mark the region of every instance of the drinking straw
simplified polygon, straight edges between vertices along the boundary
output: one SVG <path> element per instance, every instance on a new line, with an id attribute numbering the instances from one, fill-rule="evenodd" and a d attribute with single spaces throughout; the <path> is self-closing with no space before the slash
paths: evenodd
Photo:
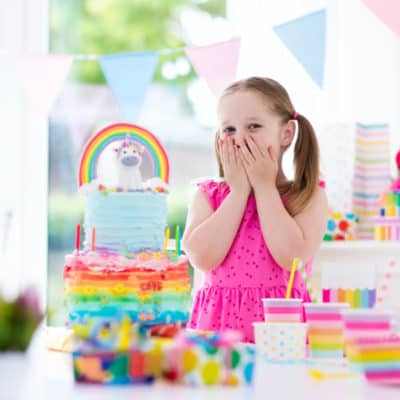
<path id="1" fill-rule="evenodd" d="M 164 253 L 167 253 L 168 249 L 169 240 L 170 236 L 170 230 L 169 226 L 167 226 L 165 232 L 164 250 Z"/>
<path id="2" fill-rule="evenodd" d="M 318 301 L 317 297 L 313 295 L 313 289 L 309 278 L 305 269 L 305 265 L 301 262 L 299 262 L 299 269 L 298 269 L 306 287 L 310 295 L 312 302 L 314 303 Z"/>
<path id="3" fill-rule="evenodd" d="M 286 292 L 286 294 L 285 298 L 288 299 L 290 298 L 292 288 L 294 279 L 295 272 L 297 268 L 298 262 L 299 261 L 298 258 L 294 258 L 292 262 L 292 263 L 289 280 Z"/>
<path id="4" fill-rule="evenodd" d="M 180 256 L 181 254 L 181 245 L 180 240 L 181 242 L 180 232 L 180 228 L 178 224 L 176 227 L 175 233 L 176 245 L 176 252 L 177 256 Z"/>

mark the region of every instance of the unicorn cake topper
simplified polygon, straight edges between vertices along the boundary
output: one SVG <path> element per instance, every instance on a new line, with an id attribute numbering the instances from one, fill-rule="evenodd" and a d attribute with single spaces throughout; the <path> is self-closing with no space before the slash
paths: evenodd
<path id="1" fill-rule="evenodd" d="M 143 187 L 143 182 L 140 170 L 140 167 L 142 163 L 142 155 L 144 152 L 144 147 L 141 145 L 137 145 L 130 137 L 128 133 L 125 138 L 121 143 L 119 147 L 114 149 L 116 153 L 115 161 L 116 169 L 116 186 L 125 189 L 139 189 Z"/>
<path id="2" fill-rule="evenodd" d="M 96 190 L 100 187 L 116 191 L 140 191 L 150 189 L 168 189 L 169 171 L 169 162 L 167 154 L 164 148 L 155 136 L 144 128 L 136 125 L 125 123 L 119 123 L 107 126 L 90 138 L 83 150 L 79 164 L 78 183 L 82 194 Z M 114 152 L 110 152 L 112 164 L 112 176 L 105 173 L 104 163 L 98 172 L 99 161 L 103 153 L 110 145 Z M 150 178 L 143 182 L 141 171 L 142 163 L 145 159 L 148 163 L 146 168 L 150 167 Z"/>

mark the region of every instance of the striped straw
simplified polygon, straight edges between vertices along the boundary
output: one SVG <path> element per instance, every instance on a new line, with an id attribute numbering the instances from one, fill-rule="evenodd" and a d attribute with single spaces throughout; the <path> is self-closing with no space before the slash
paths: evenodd
<path id="1" fill-rule="evenodd" d="M 314 292 L 309 278 L 305 269 L 305 266 L 303 262 L 299 260 L 298 265 L 298 270 L 310 295 L 312 303 L 313 302 L 314 303 L 318 302 L 318 299 L 316 295 L 314 295 Z"/>

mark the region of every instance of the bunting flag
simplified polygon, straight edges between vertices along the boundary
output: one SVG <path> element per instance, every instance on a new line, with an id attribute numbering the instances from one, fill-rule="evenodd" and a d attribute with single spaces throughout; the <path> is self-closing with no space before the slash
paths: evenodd
<path id="1" fill-rule="evenodd" d="M 371 11 L 390 29 L 398 36 L 400 37 L 400 0 L 362 0 L 365 6 Z"/>
<path id="2" fill-rule="evenodd" d="M 235 38 L 228 41 L 218 43 L 206 46 L 194 47 L 188 47 L 184 49 L 193 67 L 196 71 L 199 77 L 202 77 L 206 82 L 213 93 L 218 97 L 226 86 L 235 81 L 236 77 L 240 48 L 240 38 Z"/>
<path id="3" fill-rule="evenodd" d="M 21 80 L 23 90 L 29 102 L 34 110 L 42 114 L 47 114 L 59 93 L 65 81 L 73 60 L 73 56 L 67 55 L 46 54 L 40 55 L 22 55 L 17 58 L 17 66 Z"/>
<path id="4" fill-rule="evenodd" d="M 326 10 L 321 10 L 302 17 L 274 27 L 273 29 L 282 42 L 283 42 L 301 64 L 314 81 L 322 88 L 323 85 L 325 57 L 326 35 Z"/>
<path id="5" fill-rule="evenodd" d="M 100 64 L 109 85 L 117 100 L 123 114 L 126 122 L 137 123 L 147 89 L 152 82 L 158 59 L 158 52 L 144 52 L 142 53 L 132 53 L 100 56 Z"/>

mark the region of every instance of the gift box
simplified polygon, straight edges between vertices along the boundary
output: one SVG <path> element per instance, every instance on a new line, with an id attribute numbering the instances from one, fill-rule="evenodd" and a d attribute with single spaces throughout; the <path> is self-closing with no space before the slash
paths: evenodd
<path id="1" fill-rule="evenodd" d="M 394 385 L 400 385 L 400 336 L 396 335 L 383 335 L 379 337 L 358 338 L 349 349 L 348 357 L 352 364 L 352 368 L 356 368 L 364 373 L 367 380 L 374 383 Z"/>
<path id="2" fill-rule="evenodd" d="M 164 338 L 147 338 L 139 341 L 129 349 L 123 351 L 119 351 L 108 349 L 100 349 L 91 341 L 77 342 L 75 351 L 72 352 L 74 374 L 75 380 L 79 382 L 84 382 L 108 384 L 147 383 L 152 383 L 156 378 L 162 378 L 166 355 L 166 348 L 172 339 Z"/>
<path id="3" fill-rule="evenodd" d="M 170 344 L 166 354 L 165 371 L 164 376 L 168 381 L 178 383 L 197 386 L 222 385 L 226 385 L 235 386 L 241 384 L 250 384 L 253 379 L 253 374 L 255 359 L 255 350 L 250 346 L 240 342 L 241 335 L 238 332 L 230 331 L 218 333 L 200 333 L 184 331 Z"/>

